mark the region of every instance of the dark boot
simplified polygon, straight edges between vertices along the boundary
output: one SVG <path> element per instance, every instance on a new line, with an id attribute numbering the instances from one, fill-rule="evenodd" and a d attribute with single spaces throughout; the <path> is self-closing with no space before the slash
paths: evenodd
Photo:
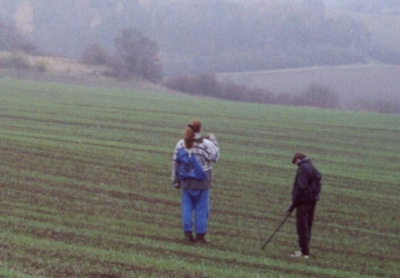
<path id="1" fill-rule="evenodd" d="M 205 234 L 196 234 L 196 242 L 201 242 L 199 243 L 207 244 L 211 243 L 211 241 L 205 238 Z"/>
<path id="2" fill-rule="evenodd" d="M 195 240 L 193 236 L 192 232 L 185 232 L 185 240 L 189 242 L 195 242 Z"/>

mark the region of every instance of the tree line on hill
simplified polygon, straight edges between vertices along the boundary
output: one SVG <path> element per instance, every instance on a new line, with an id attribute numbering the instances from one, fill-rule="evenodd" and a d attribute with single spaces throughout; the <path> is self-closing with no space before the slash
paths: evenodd
<path id="1" fill-rule="evenodd" d="M 84 50 L 80 58 L 81 62 L 89 65 L 108 66 L 109 70 L 105 71 L 105 75 L 121 79 L 140 78 L 154 82 L 159 82 L 162 78 L 162 66 L 158 56 L 159 48 L 156 42 L 143 35 L 143 33 L 136 29 L 130 28 L 122 30 L 121 34 L 114 39 L 115 49 L 114 54 L 110 54 L 104 47 L 97 43 L 90 44 Z"/>
<path id="2" fill-rule="evenodd" d="M 9 55 L 6 54 L 0 55 L 0 68 L 8 68 L 25 69 L 27 70 L 31 68 L 31 66 L 27 60 L 20 53 L 30 54 L 34 55 L 39 54 L 37 49 L 35 45 L 19 30 L 12 24 L 0 18 L 0 51 L 5 52 L 9 52 Z"/>
<path id="3" fill-rule="evenodd" d="M 219 81 L 213 74 L 201 74 L 196 76 L 178 76 L 168 79 L 162 83 L 167 87 L 191 95 L 234 101 L 254 103 L 260 103 L 278 105 L 312 107 L 326 109 L 339 109 L 385 113 L 400 114 L 400 104 L 389 100 L 379 100 L 355 99 L 350 102 L 343 103 L 340 98 L 339 94 L 320 84 L 316 83 L 310 84 L 308 88 L 298 94 L 285 93 L 281 94 L 275 94 L 265 89 L 260 88 L 254 89 L 241 85 L 236 84 L 231 81 Z"/>
<path id="4" fill-rule="evenodd" d="M 158 57 L 159 48 L 157 43 L 143 35 L 138 29 L 128 28 L 122 30 L 120 35 L 114 39 L 115 47 L 115 53 L 111 54 L 103 47 L 98 43 L 93 43 L 87 46 L 83 51 L 79 60 L 85 64 L 99 66 L 105 66 L 109 69 L 104 72 L 104 75 L 121 79 L 140 78 L 154 82 L 160 81 L 162 77 L 162 66 Z M 41 71 L 46 71 L 46 65 L 40 63 L 36 65 L 31 65 L 24 54 L 37 55 L 43 55 L 32 42 L 31 42 L 17 29 L 0 21 L 0 51 L 7 51 L 8 53 L 4 55 L 0 55 L 0 68 L 12 68 L 26 70 L 35 69 Z"/>
<path id="5" fill-rule="evenodd" d="M 341 15 L 332 16 L 323 0 L 278 0 L 246 2 L 219 0 L 195 0 L 179 1 L 157 0 L 136 1 L 122 0 L 117 1 L 99 0 L 76 1 L 40 0 L 27 2 L 20 0 L 3 0 L 3 5 L 11 10 L 11 14 L 25 3 L 32 11 L 32 32 L 27 36 L 43 51 L 58 52 L 73 58 L 79 58 L 89 45 L 98 44 L 112 56 L 116 51 L 115 38 L 125 29 L 134 29 L 156 44 L 159 50 L 157 54 L 165 76 L 222 72 L 251 71 L 323 65 L 335 65 L 365 63 L 372 59 L 385 63 L 400 64 L 400 50 L 374 49 L 371 43 L 371 34 L 365 26 L 349 16 Z M 358 10 L 368 10 L 372 7 L 388 8 L 399 7 L 399 4 L 392 1 L 356 1 L 350 0 L 347 4 Z M 344 1 L 336 0 L 337 6 Z"/>
<path id="6" fill-rule="evenodd" d="M 221 84 L 212 77 L 212 73 L 220 72 L 251 71 L 300 67 L 319 65 L 335 65 L 364 63 L 372 59 L 385 63 L 400 64 L 400 51 L 383 49 L 373 49 L 371 42 L 371 34 L 364 25 L 348 16 L 327 17 L 324 0 L 279 1 L 261 1 L 253 5 L 220 0 L 180 1 L 151 0 L 135 2 L 125 0 L 117 1 L 58 1 L 41 0 L 28 3 L 33 12 L 33 35 L 24 34 L 4 18 L 0 18 L 0 50 L 6 50 L 14 53 L 9 57 L 0 59 L 0 67 L 30 68 L 28 64 L 19 53 L 37 54 L 46 52 L 32 39 L 34 34 L 54 35 L 55 39 L 50 44 L 60 41 L 67 47 L 73 43 L 75 54 L 85 64 L 106 66 L 105 75 L 123 79 L 140 78 L 156 82 L 162 82 L 170 87 L 184 92 L 234 100 L 260 102 L 276 104 L 303 105 L 327 108 L 337 108 L 339 102 L 334 94 L 322 88 L 313 86 L 299 98 L 294 96 L 275 96 L 265 90 L 254 90 L 233 84 Z M 22 1 L 9 2 L 16 9 Z M 45 70 L 45 65 L 36 65 L 37 70 Z M 370 5 L 372 1 L 366 0 L 364 5 Z M 67 32 L 72 29 L 73 33 Z"/>

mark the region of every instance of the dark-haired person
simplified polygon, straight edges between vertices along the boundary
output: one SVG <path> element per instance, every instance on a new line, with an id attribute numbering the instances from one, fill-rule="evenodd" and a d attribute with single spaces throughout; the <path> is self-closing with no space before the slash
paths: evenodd
<path id="1" fill-rule="evenodd" d="M 209 211 L 209 193 L 212 183 L 211 163 L 219 160 L 219 146 L 215 136 L 211 134 L 204 138 L 201 138 L 201 123 L 197 120 L 191 120 L 186 127 L 181 140 L 176 145 L 173 157 L 172 182 L 174 187 L 178 189 L 182 188 L 182 204 L 181 202 L 183 230 L 185 235 L 185 239 L 191 242 L 209 243 L 210 241 L 204 237 L 207 231 Z M 178 173 L 179 165 L 178 152 L 183 149 L 188 150 L 191 154 L 195 154 L 205 174 L 205 178 L 201 180 L 193 178 L 189 178 L 181 180 Z M 196 237 L 193 236 L 193 211 L 195 211 L 195 229 Z"/>
<path id="2" fill-rule="evenodd" d="M 298 167 L 292 191 L 292 201 L 287 210 L 288 215 L 296 208 L 296 225 L 298 237 L 298 242 L 301 250 L 294 253 L 290 256 L 297 257 L 308 258 L 310 253 L 310 247 L 311 233 L 313 222 L 316 203 L 319 199 L 321 175 L 319 171 L 313 166 L 310 159 L 307 159 L 305 154 L 301 152 L 296 152 L 291 163 L 296 164 Z"/>

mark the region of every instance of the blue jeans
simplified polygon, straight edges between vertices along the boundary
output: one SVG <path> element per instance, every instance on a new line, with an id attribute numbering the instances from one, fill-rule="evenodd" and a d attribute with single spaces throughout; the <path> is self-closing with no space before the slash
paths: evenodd
<path id="1" fill-rule="evenodd" d="M 208 217 L 209 213 L 209 189 L 203 190 L 188 189 L 184 189 L 182 193 L 182 218 L 183 228 L 184 232 L 193 232 L 193 211 L 195 211 L 195 230 L 196 234 L 205 234 L 207 230 Z"/>

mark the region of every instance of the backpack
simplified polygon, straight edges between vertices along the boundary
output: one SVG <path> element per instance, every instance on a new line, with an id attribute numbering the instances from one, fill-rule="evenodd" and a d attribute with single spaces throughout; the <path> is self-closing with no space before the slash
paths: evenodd
<path id="1" fill-rule="evenodd" d="M 205 172 L 204 172 L 200 163 L 196 155 L 192 153 L 192 152 L 185 149 L 180 149 L 177 154 L 177 162 L 179 163 L 178 170 L 178 175 L 180 180 L 185 180 L 190 178 L 195 179 L 199 181 L 203 180 L 206 176 Z"/>

